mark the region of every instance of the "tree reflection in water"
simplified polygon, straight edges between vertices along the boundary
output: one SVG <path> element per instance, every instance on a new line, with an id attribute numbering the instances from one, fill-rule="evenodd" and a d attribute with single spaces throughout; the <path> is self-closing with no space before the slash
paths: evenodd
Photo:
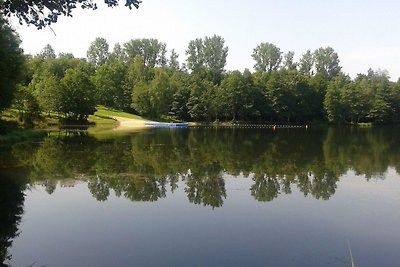
<path id="1" fill-rule="evenodd" d="M 368 179 L 375 177 L 382 177 L 389 167 L 399 170 L 400 152 L 398 148 L 399 132 L 395 128 L 383 129 L 331 128 L 312 130 L 282 130 L 278 131 L 264 130 L 217 129 L 163 130 L 152 130 L 121 137 L 112 137 L 102 140 L 83 134 L 47 138 L 41 145 L 29 146 L 14 145 L 12 151 L 19 164 L 30 170 L 28 175 L 30 183 L 43 185 L 50 194 L 56 190 L 57 184 L 71 184 L 71 180 L 87 181 L 90 192 L 99 201 L 107 200 L 112 190 L 118 196 L 123 196 L 133 201 L 155 201 L 166 196 L 168 191 L 174 192 L 182 180 L 187 198 L 191 203 L 200 204 L 214 208 L 222 206 L 227 195 L 225 187 L 225 174 L 247 177 L 253 181 L 249 193 L 258 201 L 271 201 L 281 194 L 290 194 L 295 186 L 306 196 L 310 195 L 317 199 L 327 200 L 335 193 L 339 179 L 350 169 Z"/>
<path id="2" fill-rule="evenodd" d="M 11 256 L 8 252 L 8 249 L 11 247 L 13 239 L 19 235 L 18 228 L 23 212 L 24 194 L 25 186 L 19 182 L 14 176 L 10 176 L 4 173 L 0 175 L 0 266 L 8 266 L 3 264 L 6 261 L 11 260 Z"/>

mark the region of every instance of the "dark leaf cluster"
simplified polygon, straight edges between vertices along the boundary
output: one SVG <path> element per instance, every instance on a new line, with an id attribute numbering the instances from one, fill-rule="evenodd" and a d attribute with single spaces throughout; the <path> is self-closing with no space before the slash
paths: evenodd
<path id="1" fill-rule="evenodd" d="M 4 2 L 0 2 L 0 10 L 4 15 L 9 17 L 13 15 L 19 19 L 20 24 L 27 23 L 25 24 L 37 26 L 38 30 L 57 22 L 59 16 L 72 16 L 72 12 L 75 8 L 80 7 L 83 9 L 90 9 L 94 10 L 97 9 L 97 4 L 92 0 L 20 0 L 16 1 L 14 0 L 5 0 Z M 129 7 L 131 10 L 132 7 L 138 8 L 141 1 L 139 0 L 126 0 L 125 6 Z M 114 7 L 118 5 L 119 0 L 103 0 L 110 7 Z"/>

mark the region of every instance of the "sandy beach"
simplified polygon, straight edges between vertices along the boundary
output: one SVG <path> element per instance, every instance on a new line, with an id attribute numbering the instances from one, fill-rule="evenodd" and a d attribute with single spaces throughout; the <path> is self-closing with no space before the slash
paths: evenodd
<path id="1" fill-rule="evenodd" d="M 146 128 L 149 127 L 145 125 L 145 123 L 153 121 L 144 120 L 140 120 L 128 118 L 114 116 L 111 118 L 115 120 L 118 122 L 116 128 L 115 126 L 114 131 L 118 131 L 125 130 L 142 128 Z"/>

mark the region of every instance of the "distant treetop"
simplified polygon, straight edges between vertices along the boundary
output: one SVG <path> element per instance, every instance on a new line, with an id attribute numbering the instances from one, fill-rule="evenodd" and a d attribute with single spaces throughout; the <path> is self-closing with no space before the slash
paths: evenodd
<path id="1" fill-rule="evenodd" d="M 16 16 L 21 24 L 25 23 L 29 25 L 35 25 L 39 30 L 54 23 L 57 22 L 59 16 L 72 16 L 72 10 L 79 6 L 84 9 L 90 9 L 95 10 L 97 7 L 93 0 L 17 0 L 0 0 L 0 13 L 9 17 L 12 15 Z M 132 7 L 138 8 L 142 0 L 126 0 L 125 5 L 131 9 Z M 119 0 L 103 0 L 110 7 L 114 7 L 118 5 Z"/>

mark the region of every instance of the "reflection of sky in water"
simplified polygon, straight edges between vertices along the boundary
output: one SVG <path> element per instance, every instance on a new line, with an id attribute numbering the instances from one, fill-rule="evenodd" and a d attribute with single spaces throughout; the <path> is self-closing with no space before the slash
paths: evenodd
<path id="1" fill-rule="evenodd" d="M 186 183 L 178 182 L 178 188 L 173 194 L 168 191 L 166 197 L 154 202 L 133 202 L 123 197 L 116 198 L 112 192 L 106 202 L 98 202 L 90 193 L 86 183 L 79 183 L 73 187 L 59 187 L 49 196 L 40 185 L 26 192 L 25 213 L 19 229 L 22 235 L 14 241 L 11 251 L 14 266 L 26 266 L 36 262 L 37 267 L 43 264 L 50 266 L 348 266 L 350 262 L 346 242 L 349 238 L 357 266 L 394 266 L 399 263 L 400 231 L 398 231 L 400 194 L 400 178 L 393 169 L 389 169 L 384 180 L 372 178 L 368 181 L 350 171 L 339 180 L 335 194 L 328 201 L 315 199 L 311 195 L 306 197 L 292 184 L 292 194 L 283 194 L 270 202 L 257 202 L 251 194 L 250 189 L 254 182 L 251 178 L 235 177 L 224 175 L 227 196 L 222 207 L 214 209 L 190 203 L 185 192 Z"/>

